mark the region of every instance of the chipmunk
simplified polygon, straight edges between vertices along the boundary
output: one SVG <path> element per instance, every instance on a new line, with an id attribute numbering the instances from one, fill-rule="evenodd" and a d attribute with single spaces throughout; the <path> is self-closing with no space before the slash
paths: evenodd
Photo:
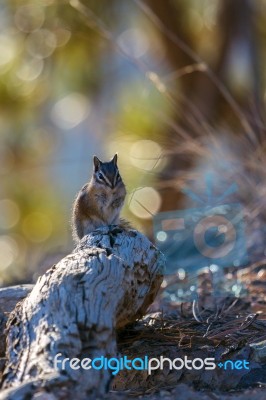
<path id="1" fill-rule="evenodd" d="M 120 212 L 123 205 L 126 194 L 126 189 L 118 169 L 117 162 L 118 155 L 116 153 L 110 162 L 102 162 L 98 157 L 94 156 L 93 161 L 94 167 L 92 176 L 90 181 L 81 188 L 73 204 L 72 221 L 72 230 L 74 242 L 78 242 L 82 237 L 99 227 L 112 224 L 124 223 L 124 221 L 120 219 Z"/>

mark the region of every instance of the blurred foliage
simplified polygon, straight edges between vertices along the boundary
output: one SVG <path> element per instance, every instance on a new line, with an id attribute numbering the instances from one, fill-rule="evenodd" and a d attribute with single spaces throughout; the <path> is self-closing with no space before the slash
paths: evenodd
<path id="1" fill-rule="evenodd" d="M 130 1 L 114 0 L 110 2 L 91 0 L 84 1 L 28 0 L 11 0 L 0 4 L 0 100 L 1 104 L 0 169 L 1 178 L 0 199 L 0 277 L 2 284 L 29 279 L 46 254 L 68 253 L 72 246 L 69 223 L 72 203 L 75 194 L 90 175 L 91 159 L 94 152 L 105 160 L 118 151 L 120 168 L 128 189 L 128 200 L 124 214 L 139 228 L 151 233 L 151 217 L 161 209 L 177 207 L 178 199 L 170 192 L 164 192 L 166 179 L 171 179 L 167 190 L 172 190 L 171 174 L 188 168 L 194 163 L 181 155 L 183 149 L 192 148 L 194 139 L 201 132 L 207 133 L 209 126 L 228 128 L 233 132 L 241 132 L 250 126 L 256 130 L 260 116 L 253 117 L 251 110 L 263 108 L 265 73 L 261 66 L 265 59 L 266 19 L 266 1 L 261 0 L 252 5 L 246 0 L 234 2 L 219 0 Z M 207 64 L 211 67 L 216 80 L 212 79 Z M 234 21 L 229 15 L 237 16 Z"/>

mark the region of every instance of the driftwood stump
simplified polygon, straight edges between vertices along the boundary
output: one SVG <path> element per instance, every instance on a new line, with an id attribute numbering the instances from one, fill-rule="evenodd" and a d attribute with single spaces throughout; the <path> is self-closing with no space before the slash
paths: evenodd
<path id="1" fill-rule="evenodd" d="M 111 371 L 107 370 L 82 369 L 74 370 L 67 365 L 65 370 L 55 368 L 54 357 L 61 352 L 62 357 L 83 359 L 84 357 L 92 359 L 99 356 L 112 357 L 117 355 L 116 340 L 116 330 L 135 320 L 143 315 L 153 300 L 161 284 L 164 259 L 162 255 L 149 241 L 145 236 L 134 230 L 126 230 L 116 226 L 100 228 L 84 238 L 74 252 L 66 257 L 40 277 L 30 294 L 18 304 L 10 316 L 7 326 L 7 363 L 3 376 L 3 381 L 0 399 L 69 399 L 99 399 L 107 392 L 111 377 Z"/>

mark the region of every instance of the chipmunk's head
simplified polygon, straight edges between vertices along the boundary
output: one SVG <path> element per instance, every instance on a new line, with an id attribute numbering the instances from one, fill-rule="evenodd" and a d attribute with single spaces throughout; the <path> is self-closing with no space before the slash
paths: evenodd
<path id="1" fill-rule="evenodd" d="M 113 158 L 108 162 L 102 162 L 98 157 L 94 156 L 93 159 L 94 166 L 93 175 L 93 180 L 99 185 L 103 185 L 113 189 L 117 186 L 121 185 L 122 184 L 122 180 L 118 169 L 117 163 L 117 159 L 118 157 L 116 153 Z"/>

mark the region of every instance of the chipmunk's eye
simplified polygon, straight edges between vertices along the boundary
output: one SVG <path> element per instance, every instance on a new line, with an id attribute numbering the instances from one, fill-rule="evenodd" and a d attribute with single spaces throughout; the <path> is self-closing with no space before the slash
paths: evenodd
<path id="1" fill-rule="evenodd" d="M 101 172 L 100 174 L 99 172 L 98 177 L 99 179 L 103 180 L 104 178 Z"/>

